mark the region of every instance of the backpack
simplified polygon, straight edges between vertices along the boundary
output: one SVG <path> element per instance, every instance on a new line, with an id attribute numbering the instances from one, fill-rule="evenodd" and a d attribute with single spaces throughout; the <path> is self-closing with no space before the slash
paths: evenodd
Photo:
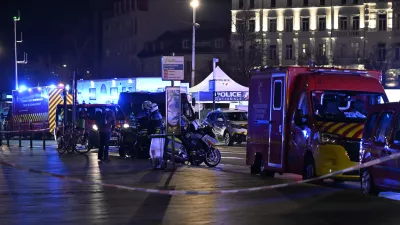
<path id="1" fill-rule="evenodd" d="M 107 113 L 103 112 L 99 117 L 99 118 L 96 119 L 96 122 L 99 127 L 103 127 L 103 128 L 107 126 L 108 122 L 107 117 Z"/>

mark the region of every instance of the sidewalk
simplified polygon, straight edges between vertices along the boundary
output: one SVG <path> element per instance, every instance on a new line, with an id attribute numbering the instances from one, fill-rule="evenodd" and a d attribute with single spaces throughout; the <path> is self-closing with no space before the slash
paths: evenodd
<path id="1" fill-rule="evenodd" d="M 0 166 L 0 224 L 43 224 L 47 223 L 66 224 L 227 224 L 286 224 L 290 225 L 339 224 L 379 224 L 385 220 L 385 225 L 398 224 L 400 203 L 382 198 L 363 197 L 358 190 L 344 190 L 311 185 L 304 185 L 288 188 L 241 194 L 201 196 L 171 196 L 128 191 L 94 185 L 80 184 L 18 170 L 5 166 Z M 58 155 L 55 149 L 49 147 L 45 150 L 24 148 L 20 149 L 13 147 L 9 149 L 3 146 L 0 156 L 1 159 L 35 169 L 58 174 L 68 175 L 86 180 L 138 187 L 179 190 L 213 190 L 245 188 L 286 182 L 284 178 L 267 180 L 249 174 L 247 168 L 230 166 L 221 166 L 215 169 L 210 169 L 203 166 L 195 168 L 181 165 L 175 173 L 160 171 L 151 171 L 149 161 L 145 160 L 136 161 L 112 156 L 112 163 L 104 164 L 98 163 L 96 154 L 92 152 L 86 155 Z"/>

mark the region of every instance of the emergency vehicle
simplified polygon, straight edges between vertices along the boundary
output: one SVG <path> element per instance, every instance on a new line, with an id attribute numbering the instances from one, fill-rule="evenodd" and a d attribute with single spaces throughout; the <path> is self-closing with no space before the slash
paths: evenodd
<path id="1" fill-rule="evenodd" d="M 255 72 L 250 81 L 250 92 L 246 164 L 250 166 L 251 173 L 272 176 L 276 173 L 293 173 L 302 175 L 306 179 L 327 174 L 356 165 L 359 160 L 360 140 L 362 136 L 364 122 L 368 113 L 366 109 L 371 105 L 388 102 L 383 86 L 381 84 L 381 71 L 349 70 L 301 67 L 288 67 L 286 68 L 271 68 Z M 359 172 L 351 172 L 332 177 L 337 181 L 359 179 Z"/>
<path id="2" fill-rule="evenodd" d="M 61 85 L 57 86 L 46 86 L 15 90 L 12 93 L 12 105 L 11 107 L 5 123 L 5 128 L 10 131 L 37 129 L 50 129 L 49 133 L 52 133 L 56 126 L 56 106 L 64 103 L 64 95 L 63 97 L 64 86 Z M 67 104 L 72 104 L 73 99 L 71 94 L 67 94 Z M 33 127 L 29 127 L 31 122 Z"/>

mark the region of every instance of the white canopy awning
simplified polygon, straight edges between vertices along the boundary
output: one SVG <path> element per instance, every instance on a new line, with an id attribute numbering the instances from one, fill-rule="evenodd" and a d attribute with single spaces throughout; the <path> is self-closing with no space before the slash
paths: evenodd
<path id="1" fill-rule="evenodd" d="M 228 76 L 225 72 L 221 70 L 221 68 L 217 66 L 215 69 L 215 75 L 216 79 L 215 88 L 217 92 L 222 91 L 237 91 L 248 92 L 250 88 L 241 85 L 237 83 Z M 199 92 L 208 92 L 209 90 L 209 81 L 214 79 L 213 78 L 213 73 L 212 73 L 200 83 L 194 87 L 190 88 L 190 93 Z"/>

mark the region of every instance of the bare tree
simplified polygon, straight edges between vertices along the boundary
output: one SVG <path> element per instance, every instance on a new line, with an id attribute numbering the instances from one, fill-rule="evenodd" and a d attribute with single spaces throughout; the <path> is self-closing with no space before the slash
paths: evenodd
<path id="1" fill-rule="evenodd" d="M 372 50 L 367 54 L 364 60 L 364 65 L 365 69 L 375 70 L 379 70 L 382 71 L 383 85 L 387 84 L 386 83 L 386 71 L 394 67 L 398 67 L 398 61 L 395 60 L 395 51 L 394 47 L 390 45 L 386 47 L 387 46 L 383 46 L 375 45 L 373 47 L 372 45 Z"/>
<path id="2" fill-rule="evenodd" d="M 243 76 L 247 79 L 250 75 L 251 69 L 258 67 L 262 65 L 263 57 L 262 31 L 256 31 L 256 21 L 260 18 L 256 18 L 256 14 L 254 10 L 249 10 L 245 9 L 237 12 L 235 21 L 232 21 L 232 25 L 236 32 L 232 33 L 231 40 L 231 54 L 230 58 L 231 68 L 234 75 L 239 76 Z"/>
<path id="3" fill-rule="evenodd" d="M 366 56 L 364 60 L 364 65 L 366 69 L 380 70 L 385 71 L 390 68 L 393 62 L 394 57 L 394 53 L 393 49 L 390 45 L 389 48 L 381 47 L 374 45 L 372 48 L 371 52 L 369 52 Z"/>

